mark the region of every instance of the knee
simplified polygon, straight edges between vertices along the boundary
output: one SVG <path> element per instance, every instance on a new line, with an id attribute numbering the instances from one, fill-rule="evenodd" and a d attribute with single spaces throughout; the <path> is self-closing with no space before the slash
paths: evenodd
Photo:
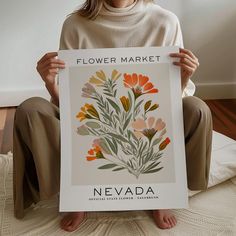
<path id="1" fill-rule="evenodd" d="M 184 116 L 188 119 L 191 117 L 193 117 L 198 120 L 206 118 L 211 118 L 211 112 L 209 108 L 205 102 L 198 98 L 194 96 L 183 97 L 183 108 Z"/>
<path id="2" fill-rule="evenodd" d="M 15 123 L 20 122 L 24 122 L 28 116 L 30 116 L 41 109 L 41 108 L 45 106 L 48 102 L 46 99 L 39 97 L 32 97 L 24 101 L 16 108 L 15 117 Z"/>

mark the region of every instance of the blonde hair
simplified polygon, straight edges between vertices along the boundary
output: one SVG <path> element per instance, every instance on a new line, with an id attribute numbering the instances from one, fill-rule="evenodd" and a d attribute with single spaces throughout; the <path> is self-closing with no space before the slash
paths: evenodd
<path id="1" fill-rule="evenodd" d="M 103 5 L 103 3 L 107 0 L 86 0 L 85 2 L 78 11 L 75 12 L 79 13 L 82 17 L 83 16 L 89 19 L 95 19 L 99 13 Z M 154 0 L 143 0 L 147 2 L 153 1 Z M 136 0 L 138 1 L 140 0 Z"/>

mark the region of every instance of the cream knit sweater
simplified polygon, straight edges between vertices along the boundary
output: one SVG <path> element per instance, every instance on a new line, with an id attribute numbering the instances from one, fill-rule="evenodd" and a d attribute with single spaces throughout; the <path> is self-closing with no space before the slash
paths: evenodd
<path id="1" fill-rule="evenodd" d="M 175 45 L 183 47 L 183 43 L 182 34 L 178 18 L 172 13 L 151 2 L 146 2 L 142 0 L 136 0 L 133 4 L 124 8 L 116 8 L 111 6 L 105 2 L 103 7 L 98 16 L 95 20 L 89 20 L 76 13 L 74 13 L 67 18 L 64 23 L 62 29 L 60 43 L 60 50 L 71 49 L 107 48 L 130 47 L 140 47 L 163 46 L 171 46 Z M 194 94 L 195 90 L 195 86 L 191 80 L 190 80 L 184 91 L 183 96 L 190 96 Z"/>

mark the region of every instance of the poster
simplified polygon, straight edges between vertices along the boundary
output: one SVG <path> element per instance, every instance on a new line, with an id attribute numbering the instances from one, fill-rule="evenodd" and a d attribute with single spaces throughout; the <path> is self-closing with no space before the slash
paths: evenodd
<path id="1" fill-rule="evenodd" d="M 146 48 L 87 49 L 59 51 L 59 58 L 66 62 L 66 68 L 60 71 L 59 76 L 60 109 L 61 129 L 61 176 L 60 199 L 60 211 L 107 211 L 182 208 L 187 207 L 187 190 L 184 139 L 183 125 L 182 98 L 179 68 L 173 65 L 173 58 L 169 57 L 169 53 L 178 52 L 178 47 L 151 47 Z"/>

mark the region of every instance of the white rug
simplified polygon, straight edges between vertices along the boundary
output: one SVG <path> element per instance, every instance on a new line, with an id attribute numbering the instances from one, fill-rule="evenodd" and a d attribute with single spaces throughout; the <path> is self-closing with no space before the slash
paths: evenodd
<path id="1" fill-rule="evenodd" d="M 227 236 L 236 236 L 236 177 L 212 188 L 205 192 L 196 195 L 190 198 L 190 208 L 183 210 L 173 210 L 177 218 L 178 222 L 177 226 L 169 230 L 161 230 L 156 227 L 148 211 L 118 212 L 89 213 L 88 217 L 77 231 L 70 234 L 83 236 L 152 236 L 156 235 L 197 236 L 214 236 L 218 235 Z M 49 201 L 41 202 L 35 206 L 30 208 L 23 220 L 17 220 L 13 215 L 12 177 L 12 155 L 0 155 L 0 236 L 18 235 L 43 236 L 53 235 L 57 236 L 69 234 L 59 229 L 59 222 L 61 218 L 58 212 L 58 199 L 53 199 Z"/>

